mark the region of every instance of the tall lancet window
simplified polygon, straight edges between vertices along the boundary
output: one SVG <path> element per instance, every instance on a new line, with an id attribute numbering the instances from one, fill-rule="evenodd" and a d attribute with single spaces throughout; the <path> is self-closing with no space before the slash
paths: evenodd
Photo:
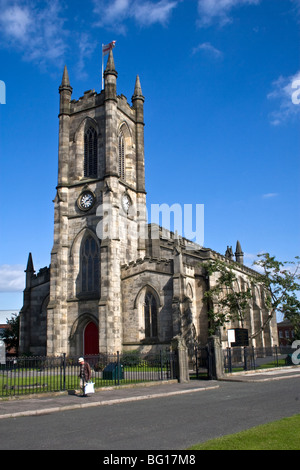
<path id="1" fill-rule="evenodd" d="M 86 130 L 84 137 L 84 177 L 97 177 L 97 133 L 95 129 L 91 126 Z"/>
<path id="2" fill-rule="evenodd" d="M 119 135 L 119 177 L 123 180 L 125 180 L 125 141 L 124 136 L 122 130 Z"/>
<path id="3" fill-rule="evenodd" d="M 145 328 L 145 338 L 156 338 L 158 334 L 157 321 L 157 305 L 156 300 L 154 296 L 151 292 L 147 292 L 145 296 L 144 308 Z"/>
<path id="4" fill-rule="evenodd" d="M 81 248 L 81 293 L 99 293 L 99 253 L 98 246 L 95 240 L 92 236 L 88 236 L 84 241 Z"/>

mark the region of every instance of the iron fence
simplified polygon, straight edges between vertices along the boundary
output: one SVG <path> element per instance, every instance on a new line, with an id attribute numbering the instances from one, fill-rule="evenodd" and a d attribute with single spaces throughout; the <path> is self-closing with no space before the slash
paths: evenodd
<path id="1" fill-rule="evenodd" d="M 214 364 L 215 362 L 214 349 L 211 344 L 204 347 L 195 346 L 193 353 L 193 370 L 196 379 L 212 379 L 214 376 Z"/>
<path id="2" fill-rule="evenodd" d="M 260 347 L 256 348 L 252 347 L 234 347 L 223 350 L 224 364 L 224 369 L 225 373 L 229 373 L 244 370 L 251 370 L 284 366 L 293 365 L 291 358 L 291 355 L 296 351 L 290 346 L 275 346 L 266 348 Z"/>
<path id="3" fill-rule="evenodd" d="M 78 357 L 68 357 L 64 354 L 58 357 L 21 357 L 9 358 L 5 365 L 0 365 L 0 396 L 24 395 L 33 393 L 54 392 L 79 389 L 79 377 L 80 367 L 78 363 Z M 104 354 L 85 356 L 85 360 L 89 363 L 92 371 L 92 380 L 96 387 L 111 386 L 143 382 L 166 380 L 177 378 L 177 353 L 166 351 L 160 351 L 161 353 L 144 355 L 127 353 L 118 353 L 110 355 Z"/>

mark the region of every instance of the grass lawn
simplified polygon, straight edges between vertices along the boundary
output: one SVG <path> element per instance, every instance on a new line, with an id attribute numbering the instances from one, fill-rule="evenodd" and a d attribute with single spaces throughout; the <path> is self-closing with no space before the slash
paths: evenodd
<path id="1" fill-rule="evenodd" d="M 21 395 L 63 390 L 65 384 L 65 390 L 70 390 L 78 388 L 79 384 L 78 372 L 67 372 L 64 379 L 62 371 L 56 370 L 53 372 L 47 370 L 31 369 L 16 369 L 16 370 L 0 373 L 0 396 Z M 120 374 L 120 379 L 117 377 L 102 378 L 98 373 L 92 373 L 92 380 L 95 384 L 95 387 L 102 387 L 136 383 L 141 383 L 158 380 L 162 370 L 166 372 L 166 368 L 143 365 L 144 366 L 126 367 L 123 368 L 124 374 Z"/>
<path id="2" fill-rule="evenodd" d="M 287 418 L 255 427 L 245 431 L 215 439 L 190 447 L 189 450 L 300 450 L 300 414 Z"/>

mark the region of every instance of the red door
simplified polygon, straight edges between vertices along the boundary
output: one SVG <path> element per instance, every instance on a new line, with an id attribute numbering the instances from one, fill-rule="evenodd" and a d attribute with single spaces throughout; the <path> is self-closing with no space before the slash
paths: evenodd
<path id="1" fill-rule="evenodd" d="M 89 322 L 85 328 L 84 333 L 84 355 L 90 355 L 99 354 L 99 337 L 98 328 L 94 322 Z"/>

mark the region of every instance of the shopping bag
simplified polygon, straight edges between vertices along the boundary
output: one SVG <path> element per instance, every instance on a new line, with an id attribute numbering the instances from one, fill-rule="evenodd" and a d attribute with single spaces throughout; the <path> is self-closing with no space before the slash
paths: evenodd
<path id="1" fill-rule="evenodd" d="M 94 383 L 92 382 L 88 382 L 87 384 L 86 382 L 85 389 L 85 394 L 88 394 L 95 393 L 94 387 Z"/>

